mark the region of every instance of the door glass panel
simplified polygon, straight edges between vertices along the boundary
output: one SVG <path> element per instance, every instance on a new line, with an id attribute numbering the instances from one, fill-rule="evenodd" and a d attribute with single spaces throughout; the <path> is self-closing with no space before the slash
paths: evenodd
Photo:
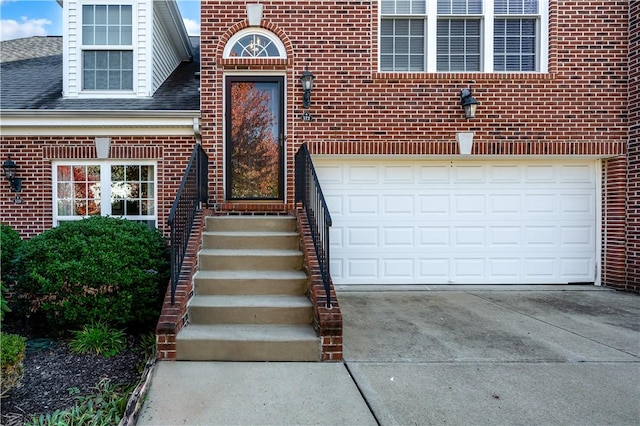
<path id="1" fill-rule="evenodd" d="M 282 79 L 279 77 L 250 80 L 230 79 L 230 83 L 227 87 L 228 102 L 227 131 L 227 199 L 282 199 L 281 137 L 282 133 L 281 119 Z"/>

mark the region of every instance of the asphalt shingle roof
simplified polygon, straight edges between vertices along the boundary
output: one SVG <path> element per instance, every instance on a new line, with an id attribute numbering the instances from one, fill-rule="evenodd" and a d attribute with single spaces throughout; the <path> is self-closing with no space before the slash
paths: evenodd
<path id="1" fill-rule="evenodd" d="M 198 55 L 193 61 L 180 64 L 150 99 L 63 99 L 62 94 L 63 63 L 62 58 L 62 37 L 32 37 L 19 41 L 11 40 L 2 42 L 0 46 L 0 109 L 43 110 L 138 110 L 146 111 L 161 110 L 192 110 L 196 111 L 200 109 L 199 79 L 195 79 L 195 73 L 201 71 Z M 199 39 L 191 37 L 195 52 L 199 52 Z"/>

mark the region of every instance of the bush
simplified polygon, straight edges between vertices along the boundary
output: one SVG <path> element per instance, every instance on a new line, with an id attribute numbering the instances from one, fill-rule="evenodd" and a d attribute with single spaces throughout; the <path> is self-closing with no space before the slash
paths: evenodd
<path id="1" fill-rule="evenodd" d="M 5 296 L 7 289 L 2 282 L 1 280 L 0 283 L 0 320 L 4 320 L 4 317 L 5 313 L 11 312 L 11 310 Z"/>
<path id="2" fill-rule="evenodd" d="M 12 264 L 15 258 L 17 252 L 22 242 L 19 233 L 9 226 L 5 224 L 0 224 L 0 263 L 1 277 L 2 281 L 8 282 L 12 282 L 11 273 L 13 269 Z"/>
<path id="3" fill-rule="evenodd" d="M 18 384 L 23 375 L 23 366 L 22 362 L 24 358 L 25 348 L 25 343 L 26 339 L 17 335 L 0 332 L 0 395 L 3 395 Z"/>
<path id="4" fill-rule="evenodd" d="M 106 217 L 93 217 L 85 220 L 64 223 L 23 243 L 17 255 L 16 270 L 18 277 L 16 288 L 17 297 L 36 321 L 47 327 L 42 331 L 57 332 L 78 328 L 88 324 L 102 322 L 114 328 L 134 328 L 151 325 L 159 313 L 169 275 L 169 261 L 168 248 L 161 232 L 149 230 L 146 226 L 126 220 Z"/>

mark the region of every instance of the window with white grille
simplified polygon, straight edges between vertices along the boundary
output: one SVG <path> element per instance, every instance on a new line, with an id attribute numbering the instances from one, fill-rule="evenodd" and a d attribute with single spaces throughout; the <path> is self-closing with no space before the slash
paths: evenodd
<path id="1" fill-rule="evenodd" d="M 107 5 L 82 5 L 82 90 L 119 91 L 133 91 L 133 77 L 134 73 L 133 54 L 133 38 L 132 5 L 125 5 L 111 4 Z"/>
<path id="2" fill-rule="evenodd" d="M 78 220 L 91 216 L 113 216 L 144 223 L 155 228 L 157 220 L 156 206 L 157 192 L 156 165 L 151 162 L 126 161 L 70 162 L 56 162 L 53 167 L 54 225 L 64 221 Z"/>
<path id="3" fill-rule="evenodd" d="M 407 72 L 547 72 L 548 38 L 548 0 L 381 0 L 379 32 L 380 41 L 379 62 L 380 71 Z"/>

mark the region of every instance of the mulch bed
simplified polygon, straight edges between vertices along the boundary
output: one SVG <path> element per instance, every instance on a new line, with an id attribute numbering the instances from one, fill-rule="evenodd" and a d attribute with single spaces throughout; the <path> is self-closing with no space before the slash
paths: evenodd
<path id="1" fill-rule="evenodd" d="M 119 355 L 108 358 L 94 354 L 76 354 L 71 351 L 66 341 L 45 339 L 33 336 L 18 324 L 11 324 L 9 315 L 2 325 L 2 331 L 29 337 L 24 363 L 24 375 L 19 385 L 7 393 L 1 400 L 1 424 L 7 426 L 21 425 L 35 415 L 50 413 L 56 410 L 64 410 L 74 406 L 77 396 L 91 394 L 93 389 L 103 378 L 107 378 L 114 384 L 132 387 L 140 380 L 145 361 L 143 352 L 138 349 L 136 342 L 130 339 L 126 349 Z"/>

